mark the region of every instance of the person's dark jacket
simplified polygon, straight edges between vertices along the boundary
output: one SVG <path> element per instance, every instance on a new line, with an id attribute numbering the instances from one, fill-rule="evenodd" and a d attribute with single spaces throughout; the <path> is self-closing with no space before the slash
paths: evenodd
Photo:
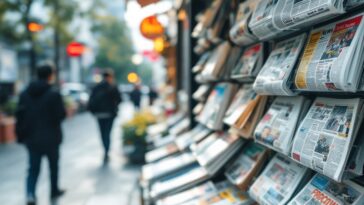
<path id="1" fill-rule="evenodd" d="M 133 106 L 140 107 L 141 101 L 141 93 L 140 89 L 136 88 L 134 88 L 132 92 L 130 94 L 130 98 L 132 102 L 135 105 Z"/>
<path id="2" fill-rule="evenodd" d="M 62 142 L 62 137 L 61 122 L 66 118 L 66 112 L 62 98 L 58 91 L 54 90 L 46 81 L 37 81 L 30 84 L 28 87 L 20 96 L 17 108 L 16 116 L 17 120 L 16 125 L 16 131 L 19 142 L 25 144 L 30 147 L 39 148 L 43 148 L 58 145 Z"/>
<path id="3" fill-rule="evenodd" d="M 89 102 L 88 107 L 88 108 L 91 112 L 97 116 L 98 115 L 106 115 L 110 117 L 114 117 L 116 116 L 118 111 L 118 107 L 121 101 L 122 101 L 121 94 L 118 89 L 115 85 L 112 85 L 105 81 L 102 81 L 102 82 L 95 86 L 92 91 Z"/>

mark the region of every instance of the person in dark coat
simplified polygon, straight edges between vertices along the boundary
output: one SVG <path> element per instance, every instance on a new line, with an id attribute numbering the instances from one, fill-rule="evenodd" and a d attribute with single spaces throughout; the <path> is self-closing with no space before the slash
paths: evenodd
<path id="1" fill-rule="evenodd" d="M 47 156 L 49 163 L 51 187 L 51 198 L 54 199 L 64 194 L 64 191 L 59 188 L 58 183 L 58 174 L 59 148 L 62 141 L 62 137 L 61 122 L 66 118 L 66 113 L 61 95 L 50 85 L 54 82 L 55 76 L 55 68 L 51 65 L 46 64 L 37 68 L 37 74 L 38 80 L 30 84 L 27 88 L 20 96 L 17 108 L 16 115 L 17 120 L 16 125 L 16 130 L 18 141 L 26 146 L 29 158 L 29 167 L 26 186 L 27 194 L 27 200 L 28 204 L 36 204 L 36 185 L 41 166 L 41 160 L 43 156 Z"/>
<path id="2" fill-rule="evenodd" d="M 134 87 L 134 88 L 130 94 L 130 98 L 132 102 L 135 107 L 135 108 L 139 109 L 140 108 L 141 100 L 141 88 L 139 84 L 135 84 Z"/>
<path id="3" fill-rule="evenodd" d="M 103 145 L 104 151 L 104 163 L 107 163 L 109 159 L 108 154 L 110 147 L 111 142 L 110 135 L 115 117 L 117 116 L 118 111 L 118 107 L 122 100 L 121 98 L 121 94 L 118 89 L 114 84 L 114 74 L 112 70 L 106 70 L 103 74 L 103 81 L 96 85 L 92 91 L 89 102 L 88 108 L 94 115 L 97 118 L 100 130 L 101 136 L 101 140 Z"/>

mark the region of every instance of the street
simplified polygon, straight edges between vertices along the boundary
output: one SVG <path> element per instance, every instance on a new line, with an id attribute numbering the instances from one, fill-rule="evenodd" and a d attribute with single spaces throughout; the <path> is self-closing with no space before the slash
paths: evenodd
<path id="1" fill-rule="evenodd" d="M 139 175 L 139 166 L 127 164 L 121 153 L 121 144 L 120 140 L 121 136 L 120 127 L 121 123 L 133 115 L 133 106 L 125 102 L 121 107 L 121 114 L 115 122 L 112 137 L 113 138 L 110 162 L 107 166 L 102 166 L 102 160 L 103 154 L 96 121 L 89 113 L 85 113 L 66 120 L 63 126 L 64 134 L 64 139 L 61 150 L 60 169 L 60 187 L 66 190 L 66 195 L 55 202 L 51 203 L 49 197 L 49 182 L 48 163 L 46 159 L 43 159 L 42 170 L 38 181 L 37 190 L 38 205 L 98 205 L 102 204 L 109 205 L 139 205 L 138 196 L 137 179 Z M 25 204 L 25 183 L 27 164 L 27 158 L 25 150 L 23 146 L 16 144 L 0 145 L 0 205 L 21 205 Z"/>

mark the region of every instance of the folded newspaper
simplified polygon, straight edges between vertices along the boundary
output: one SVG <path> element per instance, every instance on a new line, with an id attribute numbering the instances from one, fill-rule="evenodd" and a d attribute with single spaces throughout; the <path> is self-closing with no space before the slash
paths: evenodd
<path id="1" fill-rule="evenodd" d="M 343 0 L 327 0 L 323 1 L 311 0 L 267 0 L 265 1 L 260 1 L 253 14 L 249 26 L 253 33 L 261 40 L 266 40 L 282 34 L 287 34 L 287 32 L 296 30 L 303 27 L 308 27 L 334 16 L 344 13 Z"/>
<path id="2" fill-rule="evenodd" d="M 255 141 L 276 151 L 284 154 L 289 155 L 290 153 L 293 139 L 297 125 L 304 116 L 310 105 L 310 100 L 302 96 L 298 96 L 296 97 L 277 97 L 272 104 L 267 112 L 258 124 L 256 128 L 254 133 L 254 137 Z"/>
<path id="3" fill-rule="evenodd" d="M 236 44 L 242 46 L 248 45 L 258 41 L 257 37 L 254 36 L 251 32 L 248 27 L 248 23 L 251 17 L 252 13 L 255 9 L 259 0 L 246 0 L 248 1 L 244 1 L 239 4 L 238 12 L 236 18 L 235 24 L 232 27 L 229 32 L 230 39 Z"/>
<path id="4" fill-rule="evenodd" d="M 203 81 L 207 81 L 216 80 L 220 78 L 223 72 L 224 66 L 229 56 L 230 50 L 231 50 L 231 46 L 229 42 L 225 42 L 223 43 L 222 43 L 213 50 L 207 61 L 204 66 L 203 70 L 201 72 L 201 77 Z"/>
<path id="5" fill-rule="evenodd" d="M 267 158 L 269 151 L 264 147 L 255 143 L 251 142 L 244 146 L 242 152 L 235 160 L 232 164 L 228 166 L 225 172 L 226 178 L 232 183 L 240 188 L 242 190 L 246 192 L 254 177 L 258 174 L 264 163 Z"/>
<path id="6" fill-rule="evenodd" d="M 349 156 L 350 151 L 352 147 L 359 129 L 363 116 L 363 101 L 359 99 L 343 99 L 321 98 L 320 97 L 315 100 L 308 113 L 298 128 L 294 138 L 292 149 L 291 157 L 298 162 L 337 181 L 342 181 L 344 173 Z"/>
<path id="7" fill-rule="evenodd" d="M 364 48 L 364 25 L 363 14 L 361 14 L 325 26 L 311 31 L 310 36 L 303 54 L 295 79 L 295 85 L 299 90 L 312 91 L 338 91 L 355 92 L 358 90 L 362 73 L 362 67 L 364 60 L 363 56 Z"/>
<path id="8" fill-rule="evenodd" d="M 260 204 L 269 205 L 283 205 L 287 203 L 291 198 L 295 192 L 306 179 L 307 175 L 307 169 L 303 166 L 282 155 L 278 154 L 272 159 L 261 174 L 250 188 L 248 194 L 255 200 Z"/>
<path id="9" fill-rule="evenodd" d="M 259 72 L 263 64 L 264 56 L 263 57 L 264 49 L 264 45 L 263 43 L 259 43 L 250 47 L 245 50 L 244 51 L 240 58 L 238 62 L 235 66 L 231 73 L 231 78 L 234 79 L 242 81 L 253 80 L 254 80 L 257 75 Z"/>
<path id="10" fill-rule="evenodd" d="M 293 199 L 287 205 L 314 205 L 318 204 L 329 205 L 364 205 L 364 188 L 356 184 L 351 181 L 347 181 L 344 183 L 338 183 L 333 181 L 326 177 L 319 174 L 316 174 L 306 186 Z"/>
<path id="11" fill-rule="evenodd" d="M 286 40 L 282 41 L 278 43 L 270 54 L 267 60 L 263 66 L 256 79 L 253 87 L 255 91 L 259 94 L 264 95 L 287 95 L 291 96 L 295 94 L 291 89 L 293 85 L 293 80 L 294 70 L 299 56 L 302 50 L 306 35 L 302 33 L 302 35 Z"/>

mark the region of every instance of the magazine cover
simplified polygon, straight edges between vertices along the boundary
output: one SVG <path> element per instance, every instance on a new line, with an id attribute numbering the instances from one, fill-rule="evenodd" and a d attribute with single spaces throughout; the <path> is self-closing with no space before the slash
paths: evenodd
<path id="1" fill-rule="evenodd" d="M 259 94 L 264 95 L 287 95 L 291 96 L 296 94 L 291 90 L 292 81 L 291 83 L 290 79 L 294 73 L 294 69 L 299 56 L 303 47 L 306 35 L 302 33 L 302 35 L 286 40 L 277 43 L 275 47 L 264 64 L 256 79 L 254 83 L 253 89 Z"/>
<path id="2" fill-rule="evenodd" d="M 287 203 L 290 199 L 297 188 L 301 181 L 305 176 L 307 169 L 282 155 L 278 154 L 272 159 L 266 167 L 263 172 L 249 189 L 249 195 L 259 203 L 269 205 L 283 205 Z"/>
<path id="3" fill-rule="evenodd" d="M 314 102 L 309 111 L 297 130 L 292 147 L 292 158 L 304 165 L 337 181 L 341 181 L 346 165 L 352 145 L 354 142 L 358 128 L 358 123 L 361 123 L 361 119 L 357 117 L 361 115 L 362 100 L 358 99 L 343 99 L 317 98 Z"/>
<path id="4" fill-rule="evenodd" d="M 304 104 L 306 99 L 302 96 L 297 97 L 277 97 L 272 104 L 267 112 L 258 124 L 254 133 L 254 137 L 255 141 L 274 150 L 282 153 L 286 155 L 289 155 L 295 130 L 300 116 L 302 112 L 305 112 L 304 108 Z"/>
<path id="5" fill-rule="evenodd" d="M 239 187 L 242 191 L 247 191 L 248 187 L 250 184 L 253 178 L 258 172 L 266 159 L 268 152 L 268 150 L 262 146 L 258 144 L 250 142 L 247 146 L 244 146 L 242 153 L 238 157 L 227 169 L 225 173 L 226 178 L 233 184 Z"/>
<path id="6" fill-rule="evenodd" d="M 223 69 L 226 61 L 228 58 L 231 48 L 232 48 L 229 42 L 225 42 L 223 43 L 222 43 L 213 50 L 207 61 L 204 66 L 204 68 L 201 72 L 201 75 L 204 80 L 214 80 L 219 79 Z"/>
<path id="7" fill-rule="evenodd" d="M 316 174 L 306 186 L 302 190 L 288 205 L 314 205 L 318 204 L 337 205 L 359 205 L 364 204 L 364 188 L 350 181 L 343 183 L 338 183 L 333 181 L 326 177 L 319 174 Z"/>
<path id="8" fill-rule="evenodd" d="M 236 79 L 243 79 L 255 77 L 255 76 L 260 69 L 262 65 L 263 57 L 263 43 L 259 43 L 248 48 L 244 51 L 238 62 L 234 68 L 231 73 L 231 78 Z"/>
<path id="9" fill-rule="evenodd" d="M 364 29 L 363 14 L 362 14 L 313 30 L 311 33 L 298 68 L 295 80 L 296 87 L 301 90 L 314 91 L 343 91 L 354 92 L 358 89 L 360 81 L 363 59 L 359 53 L 362 53 L 363 30 Z"/>
<path id="10" fill-rule="evenodd" d="M 253 102 L 256 97 L 256 93 L 253 90 L 251 86 L 245 86 L 239 90 L 234 97 L 226 113 L 225 112 L 224 122 L 229 125 L 232 125 L 237 122 L 243 112 L 251 107 L 250 102 Z"/>

